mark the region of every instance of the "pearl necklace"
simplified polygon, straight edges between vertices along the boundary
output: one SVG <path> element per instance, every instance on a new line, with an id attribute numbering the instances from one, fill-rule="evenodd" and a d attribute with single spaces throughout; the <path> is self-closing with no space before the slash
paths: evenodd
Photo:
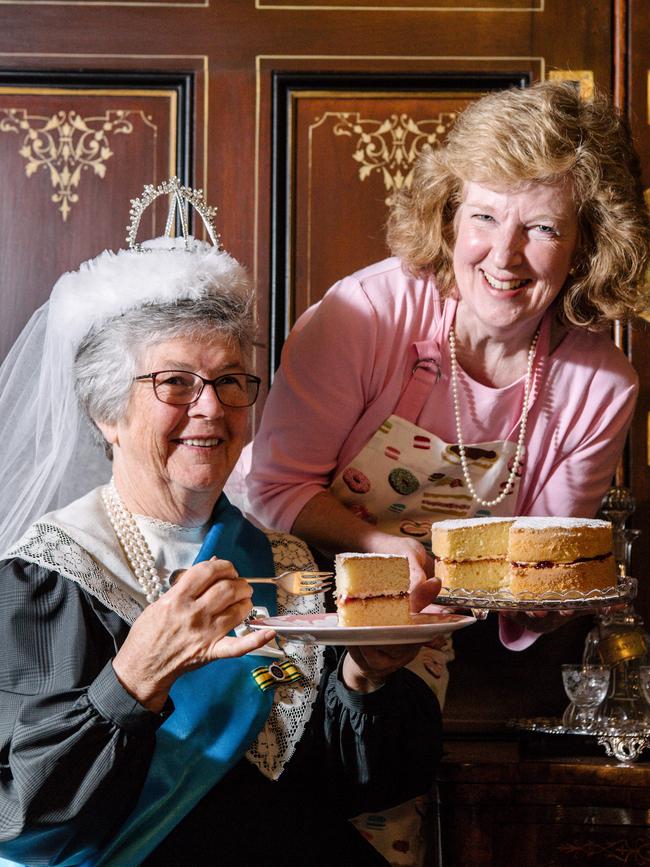
<path id="1" fill-rule="evenodd" d="M 460 405 L 458 394 L 458 382 L 455 331 L 453 325 L 449 332 L 449 340 L 451 364 L 451 381 L 456 430 L 456 435 L 463 476 L 468 489 L 474 501 L 484 506 L 489 507 L 500 504 L 512 490 L 523 452 L 528 414 L 530 402 L 530 394 L 535 353 L 540 329 L 537 329 L 532 339 L 528 353 L 527 366 L 524 395 L 519 434 L 515 453 L 512 465 L 505 487 L 499 496 L 491 500 L 484 500 L 478 496 L 472 482 L 466 457 L 464 440 L 462 435 Z"/>
<path id="2" fill-rule="evenodd" d="M 155 602 L 164 592 L 164 588 L 156 569 L 154 557 L 148 544 L 131 513 L 125 506 L 118 493 L 113 478 L 110 483 L 102 490 L 102 498 L 109 521 L 114 530 L 135 577 L 142 588 L 149 603 Z"/>

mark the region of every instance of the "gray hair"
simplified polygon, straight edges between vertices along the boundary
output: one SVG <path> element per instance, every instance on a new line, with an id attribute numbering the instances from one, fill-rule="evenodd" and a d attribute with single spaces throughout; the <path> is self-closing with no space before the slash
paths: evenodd
<path id="1" fill-rule="evenodd" d="M 151 304 L 131 310 L 104 323 L 100 328 L 91 330 L 82 341 L 75 356 L 73 375 L 77 398 L 98 439 L 106 447 L 102 436 L 96 426 L 96 422 L 114 423 L 123 418 L 128 405 L 131 387 L 138 363 L 143 351 L 162 342 L 175 338 L 199 339 L 220 336 L 238 346 L 246 360 L 250 361 L 255 334 L 254 298 L 252 292 L 222 291 L 218 294 L 196 300 L 184 299 L 173 303 Z"/>

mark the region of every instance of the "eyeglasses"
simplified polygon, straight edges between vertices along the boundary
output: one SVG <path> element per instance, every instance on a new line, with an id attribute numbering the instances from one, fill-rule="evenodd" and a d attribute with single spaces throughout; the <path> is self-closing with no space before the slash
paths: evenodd
<path id="1" fill-rule="evenodd" d="M 181 370 L 163 370 L 135 377 L 134 381 L 151 380 L 156 398 L 161 402 L 172 405 L 189 405 L 195 403 L 200 397 L 206 384 L 213 386 L 218 400 L 224 407 L 247 407 L 254 404 L 258 396 L 261 379 L 254 375 L 243 373 L 224 374 L 214 379 L 207 379 L 195 373 Z"/>

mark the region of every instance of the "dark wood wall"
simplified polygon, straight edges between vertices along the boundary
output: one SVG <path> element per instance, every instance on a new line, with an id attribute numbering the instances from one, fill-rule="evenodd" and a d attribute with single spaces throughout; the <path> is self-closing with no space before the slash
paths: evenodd
<path id="1" fill-rule="evenodd" d="M 262 341 L 255 364 L 268 384 L 286 333 L 298 314 L 320 297 L 335 279 L 385 254 L 383 229 L 389 197 L 408 180 L 413 159 L 424 143 L 441 143 L 457 112 L 486 90 L 552 77 L 578 79 L 587 94 L 594 83 L 610 90 L 628 113 L 644 160 L 645 184 L 650 187 L 650 131 L 648 127 L 648 65 L 650 29 L 646 0 L 407 0 L 168 0 L 87 0 L 0 0 L 0 355 L 4 355 L 32 311 L 46 298 L 57 275 L 104 248 L 122 246 L 130 196 L 173 172 L 204 191 L 209 202 L 219 207 L 217 222 L 224 245 L 253 271 L 257 283 Z M 525 654 L 509 654 L 498 645 L 493 617 L 459 636 L 447 714 L 451 725 L 475 729 L 498 727 L 507 716 L 558 712 L 563 704 L 558 663 L 578 658 L 587 621 L 545 638 Z M 643 323 L 616 335 L 640 371 L 643 383 L 639 410 L 619 479 L 630 484 L 639 500 L 635 523 L 647 530 L 650 501 L 647 418 L 650 411 L 650 376 L 645 365 L 650 339 Z M 650 552 L 647 531 L 638 545 L 639 579 Z M 163 213 L 154 211 L 143 233 L 160 232 Z M 650 591 L 641 591 L 640 608 L 650 616 Z"/>

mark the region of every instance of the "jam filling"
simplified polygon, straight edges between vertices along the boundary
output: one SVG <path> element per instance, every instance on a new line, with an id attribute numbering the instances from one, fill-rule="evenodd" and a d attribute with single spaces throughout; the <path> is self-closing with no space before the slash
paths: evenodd
<path id="1" fill-rule="evenodd" d="M 519 567 L 541 569 L 551 568 L 555 566 L 569 566 L 580 563 L 586 562 L 603 561 L 608 559 L 612 556 L 612 552 L 591 557 L 582 557 L 578 558 L 573 561 L 542 561 L 536 562 L 526 561 L 522 562 L 512 561 L 511 565 L 515 567 Z M 498 562 L 501 558 L 479 558 L 481 559 L 457 560 L 449 560 L 445 562 L 456 564 L 467 563 L 477 563 Z M 434 562 L 441 562 L 441 558 L 434 556 Z"/>
<path id="2" fill-rule="evenodd" d="M 384 594 L 372 596 L 367 596 L 359 597 L 343 595 L 337 597 L 337 605 L 344 605 L 351 602 L 381 599 L 399 599 L 408 596 L 408 592 L 401 592 L 397 594 Z"/>
<path id="3" fill-rule="evenodd" d="M 600 555 L 592 557 L 582 557 L 570 562 L 542 561 L 536 563 L 526 562 L 512 562 L 512 567 L 519 567 L 537 569 L 546 569 L 556 567 L 571 566 L 579 563 L 599 561 L 603 561 L 612 557 L 611 553 Z"/>

